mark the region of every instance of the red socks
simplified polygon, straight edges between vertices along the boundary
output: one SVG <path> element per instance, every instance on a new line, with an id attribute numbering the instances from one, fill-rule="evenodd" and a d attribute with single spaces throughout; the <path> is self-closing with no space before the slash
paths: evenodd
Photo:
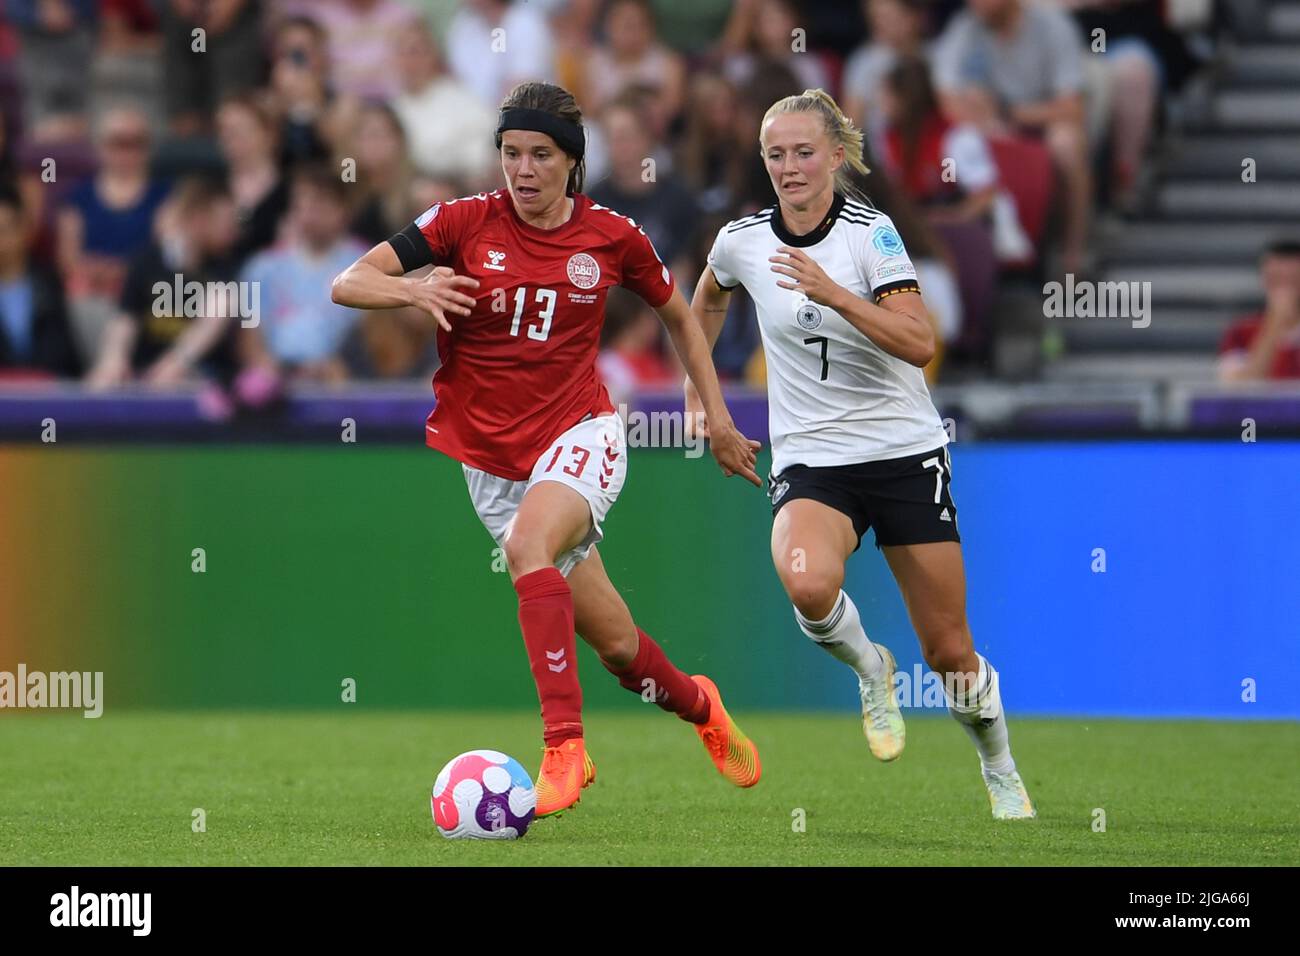
<path id="1" fill-rule="evenodd" d="M 571 738 L 584 735 L 581 718 L 582 694 L 578 678 L 572 592 L 559 570 L 551 566 L 522 576 L 513 583 L 519 598 L 519 620 L 541 706 L 545 745 L 552 748 Z M 619 679 L 620 685 L 639 696 L 652 689 L 657 706 L 695 724 L 707 722 L 710 712 L 709 699 L 697 683 L 671 663 L 658 644 L 638 627 L 639 644 L 636 656 L 628 667 L 620 671 L 605 663 L 606 668 Z"/>
<path id="2" fill-rule="evenodd" d="M 692 723 L 704 723 L 709 718 L 710 708 L 708 698 L 698 684 L 671 663 L 659 645 L 647 634 L 638 627 L 638 651 L 632 663 L 622 670 L 618 670 L 602 660 L 605 667 L 618 678 L 622 687 L 641 696 L 653 687 L 655 703 L 664 710 L 671 712 Z"/>
<path id="3" fill-rule="evenodd" d="M 519 620 L 541 706 L 544 740 L 547 747 L 557 746 L 565 740 L 583 735 L 581 718 L 582 694 L 578 678 L 572 595 L 568 584 L 558 569 L 550 566 L 522 576 L 513 583 L 519 597 Z"/>

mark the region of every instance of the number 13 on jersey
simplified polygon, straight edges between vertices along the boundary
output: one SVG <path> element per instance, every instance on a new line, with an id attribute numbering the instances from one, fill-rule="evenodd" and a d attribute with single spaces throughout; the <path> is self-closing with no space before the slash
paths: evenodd
<path id="1" fill-rule="evenodd" d="M 541 322 L 540 326 L 530 323 L 527 327 L 527 338 L 543 342 L 548 338 L 557 298 L 557 293 L 553 290 L 539 288 L 535 290 L 534 303 L 540 305 L 537 316 Z M 517 289 L 515 297 L 515 309 L 510 330 L 511 336 L 519 336 L 527 298 L 527 288 L 522 286 Z"/>

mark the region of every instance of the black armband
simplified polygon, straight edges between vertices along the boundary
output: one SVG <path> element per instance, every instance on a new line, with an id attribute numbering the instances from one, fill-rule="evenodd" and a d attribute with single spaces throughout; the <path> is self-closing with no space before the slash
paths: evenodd
<path id="1" fill-rule="evenodd" d="M 419 227 L 413 221 L 400 232 L 386 240 L 394 250 L 405 274 L 434 263 L 434 257 Z"/>

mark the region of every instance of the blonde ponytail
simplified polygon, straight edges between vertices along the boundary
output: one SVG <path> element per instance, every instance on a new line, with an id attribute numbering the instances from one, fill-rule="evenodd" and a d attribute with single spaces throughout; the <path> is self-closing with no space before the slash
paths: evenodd
<path id="1" fill-rule="evenodd" d="M 832 146 L 841 145 L 845 151 L 845 162 L 835 174 L 835 187 L 837 191 L 859 201 L 870 204 L 865 194 L 853 179 L 853 175 L 865 176 L 871 173 L 864 160 L 864 134 L 842 110 L 830 94 L 820 88 L 807 89 L 801 94 L 787 96 L 773 104 L 764 115 L 762 126 L 775 116 L 788 113 L 814 113 L 820 116 Z"/>

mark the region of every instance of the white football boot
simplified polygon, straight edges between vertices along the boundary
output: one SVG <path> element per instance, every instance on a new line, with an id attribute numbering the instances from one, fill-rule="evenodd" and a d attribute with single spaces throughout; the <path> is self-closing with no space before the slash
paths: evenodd
<path id="1" fill-rule="evenodd" d="M 1018 772 L 1014 770 L 1007 773 L 998 773 L 983 769 L 982 773 L 989 795 L 993 817 L 998 820 L 1036 819 L 1036 811 Z"/>
<path id="2" fill-rule="evenodd" d="M 863 729 L 873 756 L 882 761 L 894 761 L 903 751 L 905 743 L 905 726 L 894 691 L 893 680 L 896 667 L 895 659 L 889 649 L 873 642 L 885 662 L 884 669 L 873 678 L 859 678 L 859 688 L 863 719 Z"/>

